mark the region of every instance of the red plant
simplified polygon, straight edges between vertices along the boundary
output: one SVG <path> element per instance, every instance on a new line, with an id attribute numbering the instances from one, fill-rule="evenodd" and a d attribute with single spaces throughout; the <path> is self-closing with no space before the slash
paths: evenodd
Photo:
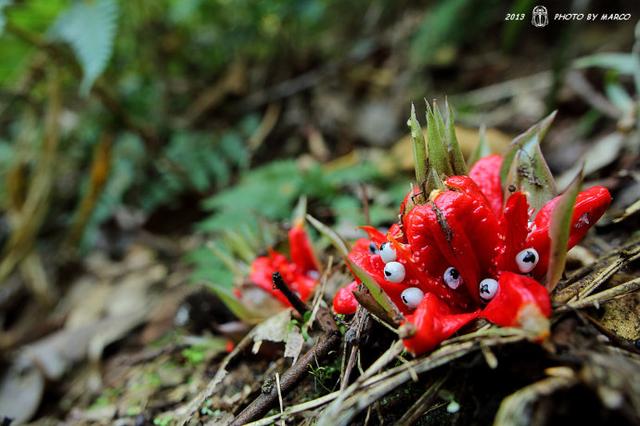
<path id="1" fill-rule="evenodd" d="M 292 306 L 284 294 L 273 285 L 272 277 L 275 272 L 279 272 L 287 286 L 304 302 L 308 300 L 318 282 L 319 272 L 319 264 L 315 256 L 302 220 L 297 220 L 288 233 L 291 261 L 283 254 L 273 250 L 269 250 L 268 255 L 256 258 L 252 264 L 249 278 L 251 282 L 255 284 L 275 297 L 286 306 Z"/>
<path id="2" fill-rule="evenodd" d="M 552 212 L 559 198 L 552 199 L 537 214 L 531 223 L 527 195 L 522 192 L 512 192 L 503 205 L 503 191 L 499 173 L 503 157 L 493 155 L 477 161 L 467 176 L 451 176 L 444 183 L 446 189 L 433 191 L 426 203 L 415 205 L 410 201 L 416 194 L 413 190 L 401 205 L 401 220 L 384 235 L 375 229 L 368 227 L 369 240 L 359 240 L 349 255 L 351 261 L 365 270 L 380 286 L 405 315 L 405 320 L 415 328 L 415 333 L 404 341 L 406 347 L 415 354 L 431 349 L 475 318 L 482 317 L 497 325 L 523 327 L 543 338 L 548 329 L 547 317 L 552 313 L 548 292 L 540 282 L 545 278 L 549 261 L 551 242 L 549 231 Z M 567 250 L 577 244 L 602 215 L 612 200 L 606 188 L 597 186 L 587 189 L 578 195 L 574 208 Z M 334 300 L 334 311 L 345 314 L 353 313 L 357 305 L 352 292 L 354 283 L 339 291 Z"/>

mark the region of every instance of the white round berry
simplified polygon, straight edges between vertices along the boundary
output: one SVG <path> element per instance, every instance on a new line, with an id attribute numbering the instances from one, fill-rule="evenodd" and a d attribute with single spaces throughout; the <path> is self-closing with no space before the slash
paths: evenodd
<path id="1" fill-rule="evenodd" d="M 411 287 L 404 290 L 401 294 L 401 298 L 404 303 L 407 307 L 411 309 L 415 309 L 419 304 L 422 300 L 424 296 L 424 292 L 419 288 L 415 287 Z"/>
<path id="2" fill-rule="evenodd" d="M 498 281 L 494 279 L 490 278 L 484 278 L 479 284 L 479 292 L 480 298 L 484 300 L 484 301 L 488 301 L 494 298 L 497 293 L 499 286 Z"/>
<path id="3" fill-rule="evenodd" d="M 518 253 L 515 258 L 518 268 L 521 273 L 529 273 L 535 268 L 538 263 L 539 259 L 539 254 L 535 249 L 531 248 L 526 248 Z"/>
<path id="4" fill-rule="evenodd" d="M 384 242 L 380 247 L 379 254 L 384 263 L 394 262 L 397 258 L 396 252 L 395 250 L 389 242 Z"/>
<path id="5" fill-rule="evenodd" d="M 446 285 L 450 288 L 455 290 L 459 287 L 463 280 L 458 270 L 453 267 L 448 267 L 445 271 L 443 275 L 443 279 Z"/>
<path id="6" fill-rule="evenodd" d="M 403 265 L 398 262 L 393 261 L 386 264 L 384 268 L 384 274 L 386 280 L 391 282 L 398 283 L 403 281 L 405 277 L 405 269 Z"/>

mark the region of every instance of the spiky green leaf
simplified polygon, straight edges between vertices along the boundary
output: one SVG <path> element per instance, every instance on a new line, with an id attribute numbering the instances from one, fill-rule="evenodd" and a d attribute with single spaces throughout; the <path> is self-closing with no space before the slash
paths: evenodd
<path id="1" fill-rule="evenodd" d="M 510 148 L 504 158 L 500 173 L 503 184 L 505 197 L 509 196 L 513 189 L 527 193 L 528 201 L 535 213 L 556 194 L 555 182 L 541 151 L 540 144 L 557 113 L 554 112 L 513 140 Z"/>
<path id="2" fill-rule="evenodd" d="M 292 218 L 292 223 L 300 222 L 304 222 L 307 212 L 307 199 L 305 196 L 301 196 L 298 201 L 293 211 Z"/>
<path id="3" fill-rule="evenodd" d="M 455 175 L 466 175 L 468 171 L 465 161 L 456 136 L 454 121 L 454 113 L 452 108 L 447 99 L 445 99 L 445 107 L 447 111 L 447 117 L 445 123 L 445 136 L 450 163 Z"/>
<path id="4" fill-rule="evenodd" d="M 551 292 L 556 286 L 562 276 L 565 267 L 568 243 L 570 235 L 573 212 L 577 196 L 582 186 L 583 171 L 582 167 L 579 173 L 559 199 L 552 212 L 549 230 L 549 236 L 551 241 L 551 245 L 548 270 L 547 275 L 547 289 Z"/>
<path id="5" fill-rule="evenodd" d="M 479 141 L 474 150 L 470 156 L 468 162 L 469 166 L 473 166 L 478 160 L 491 154 L 491 149 L 490 149 L 486 134 L 486 127 L 484 124 L 480 127 L 479 134 Z"/>
<path id="6" fill-rule="evenodd" d="M 424 190 L 427 178 L 428 162 L 427 158 L 426 145 L 422 129 L 416 117 L 415 111 L 415 107 L 412 103 L 411 108 L 411 115 L 408 124 L 410 128 L 413 148 L 415 172 L 417 185 Z M 421 201 L 419 198 L 416 202 L 420 203 L 420 201 L 425 202 L 423 197 Z"/>
<path id="7" fill-rule="evenodd" d="M 68 43 L 71 47 L 83 71 L 83 78 L 80 89 L 81 93 L 86 95 L 95 81 L 104 70 L 111 55 L 116 31 L 118 12 L 118 0 L 89 0 L 81 1 L 77 0 L 59 16 L 49 31 L 50 38 Z"/>
<path id="8" fill-rule="evenodd" d="M 637 61 L 633 54 L 629 53 L 598 53 L 593 55 L 585 56 L 574 61 L 573 66 L 577 68 L 588 68 L 593 67 L 616 70 L 618 73 L 629 75 L 633 75 L 637 67 Z"/>
<path id="9" fill-rule="evenodd" d="M 444 127 L 444 122 L 439 110 L 435 104 L 433 108 L 426 102 L 427 138 L 427 146 L 429 167 L 435 171 L 440 176 L 450 176 L 452 172 L 447 152 Z M 426 188 L 429 190 L 433 188 Z"/>
<path id="10" fill-rule="evenodd" d="M 429 174 L 427 180 L 427 186 L 430 191 L 426 196 L 428 197 L 431 191 L 436 190 L 441 190 L 441 191 L 446 189 L 445 185 L 442 179 L 434 169 L 430 169 Z"/>
<path id="11" fill-rule="evenodd" d="M 241 259 L 249 265 L 257 256 L 257 254 L 245 237 L 244 237 L 239 233 L 232 229 L 228 229 L 223 232 L 224 240 L 226 246 L 230 248 L 233 254 L 237 255 Z"/>

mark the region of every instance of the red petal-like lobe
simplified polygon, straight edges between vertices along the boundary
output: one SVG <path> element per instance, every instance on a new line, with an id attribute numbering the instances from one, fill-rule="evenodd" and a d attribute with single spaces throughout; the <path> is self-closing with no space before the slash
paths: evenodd
<path id="1" fill-rule="evenodd" d="M 408 240 L 413 252 L 412 261 L 417 271 L 418 280 L 429 285 L 418 286 L 426 292 L 434 293 L 440 298 L 458 308 L 467 308 L 473 300 L 467 289 L 463 287 L 453 290 L 446 286 L 443 280 L 444 271 L 451 265 L 457 268 L 465 281 L 477 279 L 477 262 L 465 233 L 458 230 L 450 244 L 439 223 L 431 205 L 421 205 L 415 207 L 406 217 L 405 227 Z M 456 221 L 449 225 L 458 229 Z"/>
<path id="2" fill-rule="evenodd" d="M 469 175 L 478 186 L 485 196 L 495 214 L 499 217 L 502 210 L 503 200 L 502 183 L 500 179 L 500 169 L 502 165 L 503 158 L 499 155 L 490 155 L 479 159 L 469 171 Z"/>
<path id="3" fill-rule="evenodd" d="M 546 288 L 532 278 L 510 272 L 503 272 L 498 279 L 499 287 L 497 292 L 493 299 L 488 303 L 481 313 L 480 316 L 497 325 L 508 327 L 520 327 L 525 326 L 530 319 L 523 316 L 523 313 L 537 312 L 548 318 L 551 314 L 551 305 L 549 296 Z M 535 310 L 530 308 L 535 306 Z"/>
<path id="4" fill-rule="evenodd" d="M 518 253 L 524 249 L 528 233 L 528 205 L 526 197 L 522 192 L 516 192 L 510 196 L 506 203 L 503 215 L 500 221 L 500 226 L 504 239 L 504 248 L 498 260 L 498 267 L 500 271 L 508 271 L 519 272 L 515 258 Z"/>
<path id="5" fill-rule="evenodd" d="M 305 273 L 311 271 L 319 271 L 319 264 L 313 251 L 313 249 L 307 234 L 304 229 L 304 223 L 301 221 L 297 221 L 289 231 L 288 235 L 290 247 L 290 255 L 293 262 Z"/>
<path id="6" fill-rule="evenodd" d="M 473 247 L 479 262 L 480 270 L 484 276 L 493 275 L 497 272 L 496 265 L 496 260 L 503 247 L 503 237 L 500 231 L 498 218 L 491 209 L 485 197 L 474 182 L 466 176 L 454 176 L 447 179 L 447 185 L 457 190 L 455 191 L 446 191 L 440 194 L 435 200 L 436 205 L 444 212 L 447 219 L 452 215 L 462 226 Z"/>
<path id="7" fill-rule="evenodd" d="M 397 261 L 404 265 L 406 274 L 404 281 L 400 283 L 394 283 L 386 280 L 384 276 L 384 270 L 385 264 L 381 259 L 379 254 L 372 254 L 369 250 L 370 240 L 364 239 L 357 240 L 348 256 L 350 260 L 368 273 L 377 283 L 402 312 L 406 312 L 406 306 L 402 303 L 401 296 L 402 291 L 411 286 L 418 286 L 415 277 L 412 276 L 411 267 L 406 260 L 398 256 Z"/>
<path id="8" fill-rule="evenodd" d="M 360 226 L 359 228 L 366 232 L 368 235 L 369 239 L 375 243 L 378 247 L 383 243 L 387 241 L 386 236 L 376 228 L 372 226 Z"/>
<path id="9" fill-rule="evenodd" d="M 252 262 L 249 280 L 275 297 L 286 306 L 291 306 L 289 301 L 278 289 L 273 287 L 272 274 L 279 271 L 284 281 L 292 291 L 297 293 L 302 301 L 306 301 L 312 293 L 314 288 L 318 281 L 313 277 L 304 272 L 295 264 L 291 262 L 282 254 L 271 250 L 268 256 L 262 256 L 257 258 Z"/>
<path id="10" fill-rule="evenodd" d="M 406 322 L 413 324 L 415 328 L 415 334 L 409 338 L 403 340 L 405 347 L 414 354 L 421 354 L 434 348 L 444 340 L 448 338 L 469 322 L 477 318 L 478 311 L 460 314 L 452 312 L 450 307 L 433 294 L 427 293 L 413 314 L 406 315 Z"/>
<path id="11" fill-rule="evenodd" d="M 399 212 L 400 217 L 403 217 L 405 213 L 406 213 L 407 207 L 411 207 L 414 204 L 412 198 L 414 196 L 420 194 L 420 189 L 418 186 L 414 186 L 411 191 L 409 191 L 401 203 L 400 207 Z"/>
<path id="12" fill-rule="evenodd" d="M 342 288 L 340 288 L 334 297 L 333 302 L 333 308 L 335 313 L 348 315 L 356 312 L 358 305 L 358 303 L 353 293 L 358 287 L 357 281 L 352 281 L 350 284 Z"/>
<path id="13" fill-rule="evenodd" d="M 579 243 L 584 237 L 588 231 L 601 217 L 611 203 L 611 197 L 609 191 L 601 186 L 594 186 L 578 194 L 576 201 L 572 218 L 570 235 L 567 250 Z M 527 240 L 526 246 L 535 248 L 539 252 L 540 259 L 533 273 L 533 277 L 540 278 L 546 276 L 549 259 L 550 245 L 549 227 L 553 211 L 560 198 L 556 197 L 544 206 L 537 214 Z"/>

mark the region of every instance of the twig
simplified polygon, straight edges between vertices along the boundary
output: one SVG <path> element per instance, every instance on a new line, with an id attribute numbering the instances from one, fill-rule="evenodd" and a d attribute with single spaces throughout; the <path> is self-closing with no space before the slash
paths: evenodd
<path id="1" fill-rule="evenodd" d="M 91 168 L 89 185 L 77 208 L 74 220 L 66 240 L 66 246 L 71 249 L 76 247 L 80 241 L 96 207 L 106 185 L 111 170 L 112 156 L 113 136 L 107 132 L 102 137 L 100 142 L 95 148 Z"/>
<path id="2" fill-rule="evenodd" d="M 640 278 L 637 278 L 623 283 L 614 287 L 581 299 L 569 302 L 566 306 L 573 309 L 578 309 L 600 304 L 635 291 L 640 290 Z M 560 309 L 564 310 L 562 307 Z"/>
<path id="3" fill-rule="evenodd" d="M 337 399 L 332 402 L 320 419 L 319 425 L 325 426 L 332 424 L 332 420 L 340 417 L 342 410 L 350 396 L 363 386 L 364 382 L 394 360 L 397 355 L 402 351 L 402 340 L 396 341 L 375 361 L 367 369 L 355 382 L 342 391 Z"/>
<path id="4" fill-rule="evenodd" d="M 11 228 L 11 234 L 3 249 L 0 265 L 0 285 L 5 282 L 16 266 L 23 261 L 33 247 L 35 238 L 43 223 L 49 208 L 51 189 L 53 182 L 52 176 L 55 170 L 59 143 L 59 117 L 62 103 L 61 98 L 60 77 L 56 66 L 49 72 L 48 99 L 47 111 L 45 115 L 43 146 L 39 153 L 35 170 L 24 195 L 20 193 L 21 185 L 15 185 L 18 187 L 9 187 L 10 201 L 20 199 L 20 202 L 10 206 L 9 213 Z M 21 179 L 25 178 L 22 173 L 18 173 Z M 21 167 L 21 163 L 17 163 L 15 167 Z"/>
<path id="5" fill-rule="evenodd" d="M 631 239 L 627 244 L 600 257 L 594 262 L 587 265 L 571 273 L 556 289 L 556 293 L 561 291 L 587 276 L 591 274 L 596 270 L 601 268 L 612 262 L 614 259 L 622 257 L 627 259 L 627 261 L 633 260 L 635 256 L 640 253 L 640 238 L 636 237 Z"/>
<path id="6" fill-rule="evenodd" d="M 317 343 L 289 369 L 282 375 L 280 383 L 282 395 L 287 395 L 308 372 L 309 366 L 316 362 L 325 358 L 330 354 L 340 341 L 341 337 L 340 333 L 330 312 L 325 308 L 318 311 L 318 322 L 325 332 L 319 339 Z M 274 388 L 268 393 L 264 393 L 260 395 L 239 414 L 232 422 L 230 426 L 240 426 L 259 418 L 263 416 L 271 409 L 278 399 L 278 391 Z"/>
<path id="7" fill-rule="evenodd" d="M 568 73 L 566 80 L 567 85 L 581 98 L 592 107 L 606 116 L 615 120 L 618 120 L 623 115 L 621 110 L 613 104 L 604 96 L 596 90 L 593 87 L 580 71 L 573 71 Z"/>
<path id="8" fill-rule="evenodd" d="M 281 415 L 284 411 L 283 406 L 283 400 L 281 390 L 280 379 L 279 374 L 277 371 L 275 375 L 276 383 L 276 387 L 278 394 L 278 399 L 280 411 Z M 284 420 L 282 420 L 281 423 L 284 426 Z"/>
<path id="9" fill-rule="evenodd" d="M 361 387 L 358 391 L 362 393 L 368 402 L 376 399 L 368 397 L 369 392 L 376 391 L 383 395 L 389 392 L 404 382 L 412 379 L 413 373 L 420 374 L 443 365 L 478 349 L 481 342 L 488 346 L 493 346 L 518 342 L 526 339 L 524 336 L 504 336 L 478 335 L 471 341 L 456 343 L 451 343 L 444 346 L 425 358 L 413 360 L 394 368 L 390 369 L 371 377 L 363 382 Z M 321 407 L 335 400 L 343 395 L 343 391 L 336 391 L 315 399 L 287 408 L 283 412 L 248 424 L 245 426 L 264 426 L 272 424 L 281 417 L 299 413 Z M 352 402 L 363 396 L 357 394 L 347 400 Z"/>
<path id="10" fill-rule="evenodd" d="M 244 426 L 266 426 L 274 424 L 279 419 L 282 417 L 310 410 L 324 405 L 335 399 L 339 395 L 340 391 L 335 391 L 310 401 L 291 406 L 285 409 L 283 413 L 279 413 L 247 424 Z"/>
<path id="11" fill-rule="evenodd" d="M 285 282 L 279 272 L 273 272 L 272 279 L 274 287 L 281 291 L 287 299 L 291 304 L 294 309 L 303 317 L 308 310 L 308 308 L 305 303 L 301 300 L 297 294 L 293 292 Z"/>
<path id="12" fill-rule="evenodd" d="M 540 399 L 541 396 L 548 396 L 559 390 L 573 387 L 578 381 L 576 377 L 549 377 L 544 379 L 523 388 L 505 398 L 502 402 L 495 417 L 494 424 L 524 425 L 528 423 L 533 404 Z"/>
<path id="13" fill-rule="evenodd" d="M 315 297 L 312 303 L 311 314 L 306 322 L 305 321 L 301 328 L 303 335 L 307 332 L 314 322 L 318 314 L 322 301 L 329 275 L 331 271 L 333 264 L 333 256 L 330 255 L 328 260 L 327 265 L 320 279 L 320 286 L 316 293 Z"/>
<path id="14" fill-rule="evenodd" d="M 397 423 L 397 426 L 410 426 L 414 424 L 431 405 L 436 396 L 438 391 L 447 379 L 448 374 L 433 382 L 419 398 L 400 419 Z"/>
<path id="15" fill-rule="evenodd" d="M 417 359 L 402 365 L 387 370 L 365 380 L 355 393 L 343 401 L 335 400 L 320 417 L 319 425 L 347 425 L 353 417 L 373 402 L 392 391 L 402 384 L 412 379 L 414 373 L 421 374 L 442 366 L 479 349 L 480 343 L 484 342 L 488 346 L 493 346 L 521 341 L 523 337 L 507 337 L 505 338 L 489 338 L 443 346 L 425 358 Z"/>
<path id="16" fill-rule="evenodd" d="M 556 291 L 553 297 L 553 303 L 560 304 L 577 301 L 589 295 L 616 273 L 624 266 L 640 257 L 640 240 L 636 240 L 611 254 L 604 256 L 593 264 L 580 269 L 570 276 L 564 284 L 562 290 Z"/>
<path id="17" fill-rule="evenodd" d="M 173 413 L 180 419 L 176 422 L 180 426 L 182 426 L 189 422 L 193 416 L 200 408 L 205 401 L 212 396 L 218 386 L 227 375 L 226 367 L 235 356 L 246 348 L 253 340 L 253 331 L 245 336 L 236 346 L 231 353 L 228 354 L 219 366 L 215 376 L 209 383 L 206 389 L 201 392 L 186 405 L 181 407 Z"/>
<path id="18" fill-rule="evenodd" d="M 352 340 L 354 342 L 350 342 L 348 337 L 346 339 L 345 354 L 348 345 L 351 345 L 351 350 L 345 367 L 342 372 L 342 376 L 340 380 L 341 385 L 339 390 L 343 391 L 348 386 L 351 373 L 352 370 L 355 365 L 356 359 L 359 349 L 361 335 L 365 327 L 369 325 L 369 312 L 361 306 L 359 306 L 352 324 L 346 334 L 346 336 L 350 336 L 355 332 L 355 336 Z"/>
<path id="19" fill-rule="evenodd" d="M 477 106 L 501 101 L 521 94 L 524 88 L 527 92 L 542 91 L 548 89 L 551 85 L 552 73 L 549 71 L 545 71 L 534 74 L 506 81 L 452 96 L 453 100 L 463 100 L 467 103 Z"/>

